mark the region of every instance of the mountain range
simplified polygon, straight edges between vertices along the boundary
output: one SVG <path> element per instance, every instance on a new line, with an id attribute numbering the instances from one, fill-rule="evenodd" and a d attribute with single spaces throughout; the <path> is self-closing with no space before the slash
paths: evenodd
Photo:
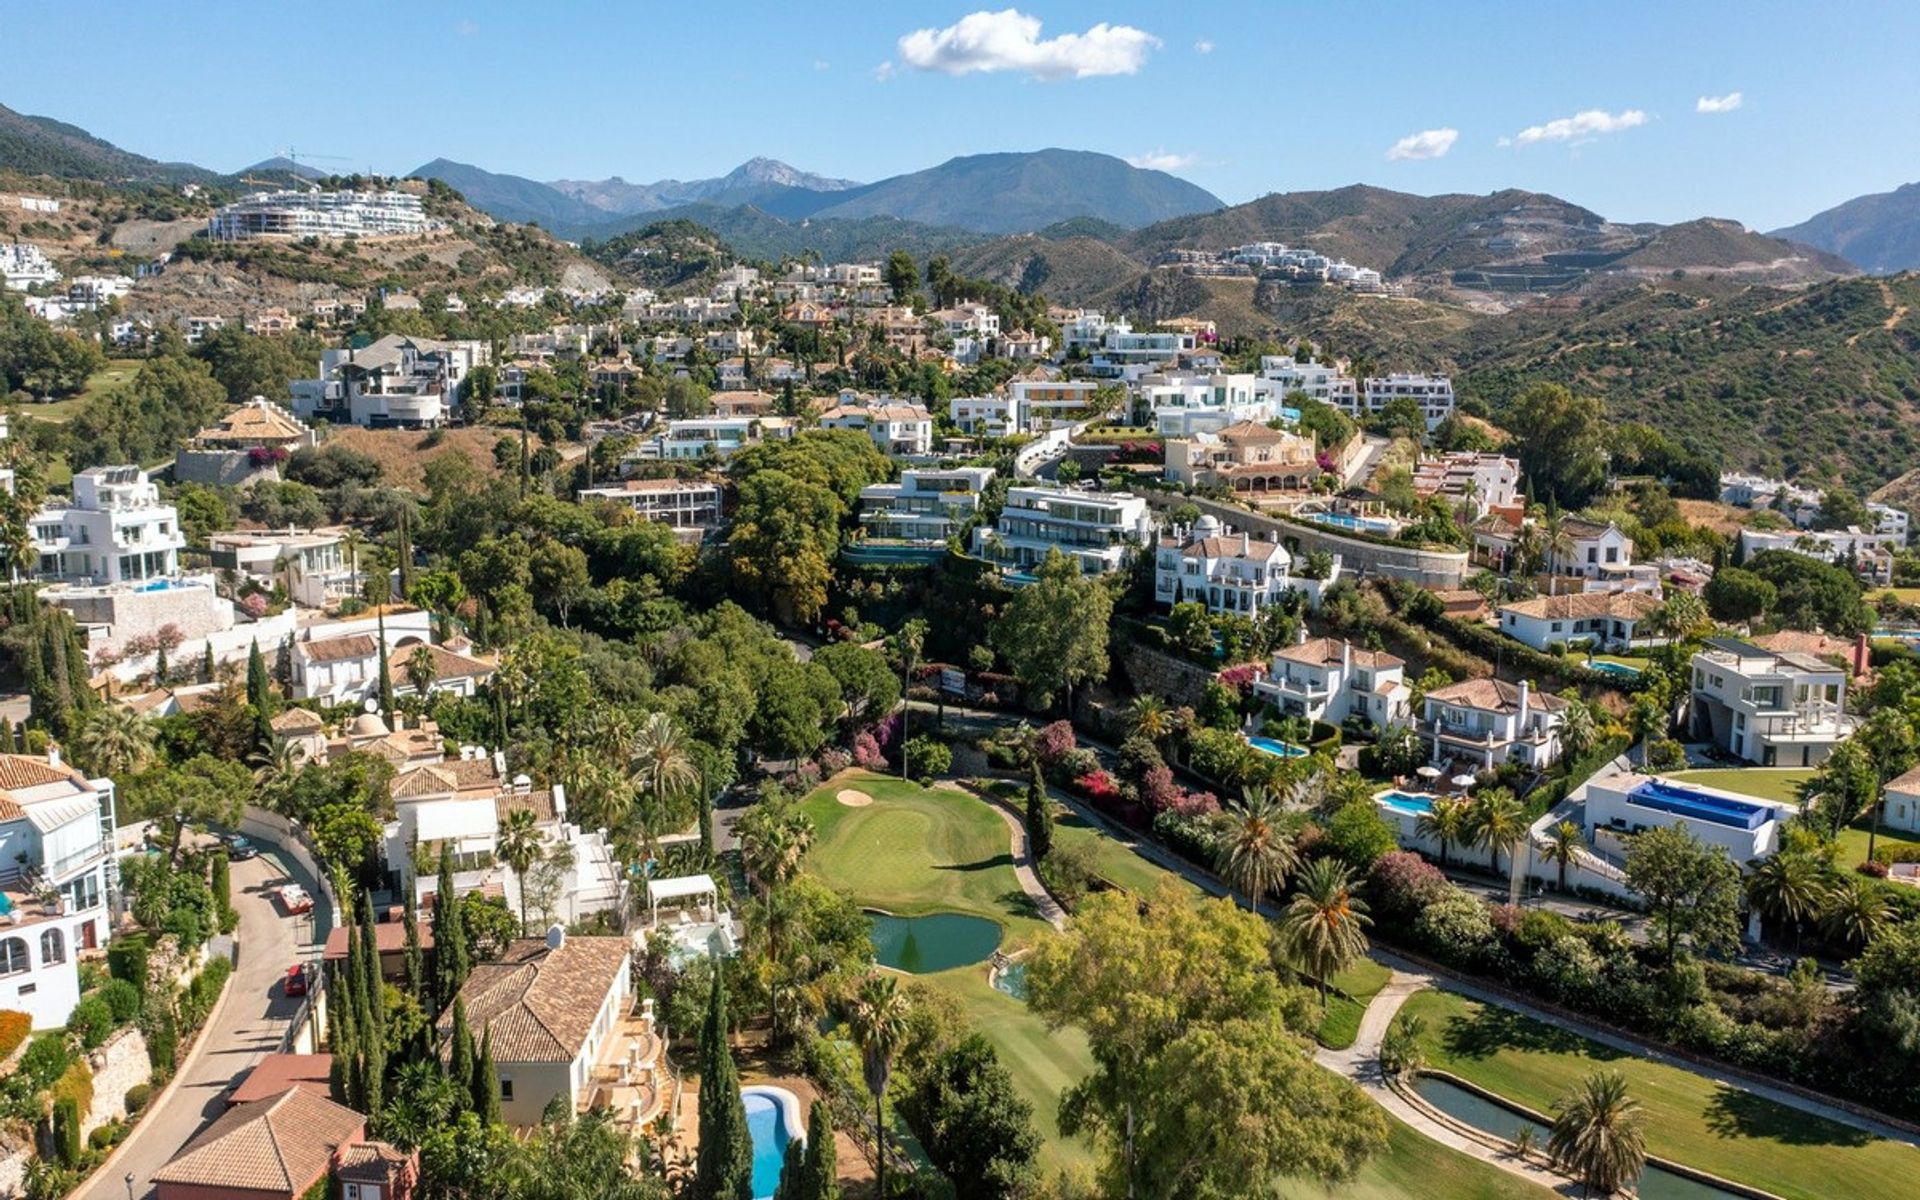
<path id="1" fill-rule="evenodd" d="M 1890 192 L 1861 196 L 1824 211 L 1799 224 L 1774 231 L 1775 236 L 1816 247 L 1844 257 L 1873 274 L 1920 269 L 1920 183 L 1909 183 Z"/>
<path id="2" fill-rule="evenodd" d="M 70 124 L 47 117 L 27 115 L 0 105 L 0 166 L 25 173 L 108 182 L 154 183 L 176 185 L 188 183 L 208 184 L 220 180 L 218 173 L 186 163 L 164 163 L 123 149 Z"/>
<path id="3" fill-rule="evenodd" d="M 548 186 L 609 214 L 624 215 L 652 212 L 693 203 L 748 203 L 747 197 L 764 189 L 797 189 L 821 193 L 843 191 L 861 186 L 857 181 L 830 178 L 802 170 L 770 158 L 756 156 L 722 177 L 689 181 L 665 180 L 649 184 L 630 183 L 618 176 L 598 181 L 572 180 L 552 180 Z"/>

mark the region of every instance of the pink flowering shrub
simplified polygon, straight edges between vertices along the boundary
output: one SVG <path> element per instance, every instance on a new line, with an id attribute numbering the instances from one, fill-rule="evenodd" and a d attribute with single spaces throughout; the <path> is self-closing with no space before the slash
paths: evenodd
<path id="1" fill-rule="evenodd" d="M 1157 814 L 1175 807 L 1182 794 L 1174 779 L 1171 769 L 1163 763 L 1149 767 L 1142 775 L 1139 786 L 1140 799 L 1153 813 Z"/>
<path id="2" fill-rule="evenodd" d="M 870 770 L 881 770 L 888 764 L 886 758 L 874 736 L 866 730 L 862 730 L 854 736 L 851 751 L 853 761 L 862 768 Z"/>
<path id="3" fill-rule="evenodd" d="M 1205 791 L 1192 791 L 1180 790 L 1172 805 L 1172 811 L 1182 818 L 1197 818 L 1209 816 L 1220 811 L 1219 801 L 1213 793 Z"/>
<path id="4" fill-rule="evenodd" d="M 254 592 L 241 599 L 241 607 L 250 615 L 256 618 L 263 617 L 268 611 L 269 603 L 265 594 L 258 592 Z"/>
<path id="5" fill-rule="evenodd" d="M 1395 851 L 1382 856 L 1372 867 L 1370 877 L 1376 908 L 1384 914 L 1411 917 L 1439 897 L 1447 882 L 1442 872 L 1418 854 L 1407 851 Z"/>
<path id="6" fill-rule="evenodd" d="M 851 755 L 846 751 L 834 747 L 830 747 L 821 751 L 817 758 L 819 770 L 824 775 L 833 775 L 846 768 L 852 761 Z"/>
<path id="7" fill-rule="evenodd" d="M 1050 770 L 1077 746 L 1077 741 L 1070 722 L 1061 719 L 1042 728 L 1035 743 L 1036 753 L 1044 770 Z"/>
<path id="8" fill-rule="evenodd" d="M 1075 780 L 1076 788 L 1097 804 L 1112 804 L 1120 798 L 1120 790 L 1118 782 L 1112 775 L 1103 769 L 1096 769 L 1081 776 Z"/>
<path id="9" fill-rule="evenodd" d="M 1250 663 L 1221 670 L 1215 677 L 1216 681 L 1243 697 L 1247 694 L 1258 677 L 1261 669 L 1259 664 Z"/>

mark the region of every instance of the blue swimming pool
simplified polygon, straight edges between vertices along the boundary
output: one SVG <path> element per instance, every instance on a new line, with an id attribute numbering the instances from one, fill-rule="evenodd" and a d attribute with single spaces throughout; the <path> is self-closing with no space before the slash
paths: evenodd
<path id="1" fill-rule="evenodd" d="M 778 1188 L 787 1145 L 799 1132 L 795 1127 L 799 1122 L 797 1100 L 786 1089 L 757 1086 L 741 1089 L 753 1154 L 752 1184 L 754 1200 L 771 1200 Z"/>
<path id="2" fill-rule="evenodd" d="M 1276 739 L 1264 737 L 1248 737 L 1247 742 L 1255 749 L 1267 754 L 1284 758 L 1293 758 L 1305 756 L 1309 753 L 1306 748 Z"/>
<path id="3" fill-rule="evenodd" d="M 1774 817 L 1775 809 L 1770 806 L 1708 793 L 1667 780 L 1655 778 L 1639 784 L 1628 795 L 1632 803 L 1641 807 L 1736 829 L 1755 830 Z"/>
<path id="4" fill-rule="evenodd" d="M 1432 813 L 1434 797 L 1430 795 L 1410 793 L 1394 790 L 1379 794 L 1376 798 L 1379 803 L 1398 812 L 1417 816 Z"/>
<path id="5" fill-rule="evenodd" d="M 1637 668 L 1624 664 L 1602 660 L 1595 660 L 1586 664 L 1588 668 L 1594 671 L 1623 678 L 1638 678 L 1642 672 Z"/>
<path id="6" fill-rule="evenodd" d="M 1383 518 L 1360 517 L 1343 513 L 1315 513 L 1308 515 L 1308 519 L 1317 523 L 1344 529 L 1391 536 L 1397 530 L 1396 522 Z"/>

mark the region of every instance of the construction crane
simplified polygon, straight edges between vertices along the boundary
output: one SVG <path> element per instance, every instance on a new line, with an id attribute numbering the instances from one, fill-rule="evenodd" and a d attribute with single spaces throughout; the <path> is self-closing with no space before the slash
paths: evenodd
<path id="1" fill-rule="evenodd" d="M 297 151 L 290 147 L 279 152 L 279 157 L 283 157 L 299 166 L 303 160 L 321 160 L 341 162 L 352 162 L 352 158 L 337 155 L 295 152 Z"/>

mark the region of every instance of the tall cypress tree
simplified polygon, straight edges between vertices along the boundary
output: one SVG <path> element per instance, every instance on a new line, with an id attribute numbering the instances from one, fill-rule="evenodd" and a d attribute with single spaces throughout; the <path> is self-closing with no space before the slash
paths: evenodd
<path id="1" fill-rule="evenodd" d="M 388 662 L 389 650 L 384 627 L 384 603 L 377 617 L 378 649 L 378 675 L 379 701 L 383 715 L 391 722 L 395 711 L 395 700 L 390 668 Z"/>
<path id="2" fill-rule="evenodd" d="M 283 690 L 291 690 L 293 679 L 294 638 L 290 632 L 283 640 L 276 657 L 274 677 Z"/>
<path id="3" fill-rule="evenodd" d="M 1032 773 L 1026 799 L 1026 827 L 1030 854 L 1036 865 L 1044 860 L 1051 851 L 1053 832 L 1053 819 L 1049 800 L 1037 756 L 1032 765 Z"/>
<path id="4" fill-rule="evenodd" d="M 466 979 L 469 970 L 468 949 L 460 913 L 459 901 L 454 891 L 451 853 L 443 846 L 440 860 L 432 928 L 435 944 L 434 958 L 435 996 L 437 1006 L 443 1008 L 456 998 Z"/>
<path id="5" fill-rule="evenodd" d="M 499 1124 L 502 1120 L 500 1092 L 491 1046 L 491 1030 L 483 1034 L 479 1053 L 474 1064 L 471 1086 L 473 1110 L 485 1125 Z"/>
<path id="6" fill-rule="evenodd" d="M 713 982 L 701 1039 L 701 1073 L 698 1097 L 698 1145 L 694 1191 L 695 1200 L 752 1200 L 752 1149 L 737 1072 L 729 1046 L 723 966 L 717 959 L 713 964 Z"/>
<path id="7" fill-rule="evenodd" d="M 781 1171 L 772 1200 L 797 1200 L 802 1193 L 805 1168 L 805 1149 L 799 1138 L 792 1138 L 786 1145 Z"/>
<path id="8" fill-rule="evenodd" d="M 797 1200 L 839 1200 L 835 1141 L 830 1112 L 824 1101 L 815 1100 L 810 1111 L 806 1159 Z"/>
<path id="9" fill-rule="evenodd" d="M 409 876 L 403 882 L 403 914 L 405 945 L 404 963 L 408 994 L 426 1003 L 431 1001 L 427 986 L 424 952 L 419 934 L 413 878 Z"/>
<path id="10" fill-rule="evenodd" d="M 251 644 L 247 670 L 247 689 L 248 701 L 254 712 L 254 737 L 256 750 L 265 751 L 271 747 L 273 738 L 271 719 L 275 715 L 268 675 L 256 638 Z M 209 656 L 211 656 L 211 646 L 209 642 Z"/>
<path id="11" fill-rule="evenodd" d="M 471 1101 L 471 1086 L 476 1060 L 473 1040 L 462 1000 L 455 999 L 449 1039 L 448 1077 L 459 1091 L 463 1101 Z"/>
<path id="12" fill-rule="evenodd" d="M 205 643 L 204 647 L 202 668 L 203 682 L 211 683 L 215 681 L 217 666 L 211 640 Z"/>
<path id="13" fill-rule="evenodd" d="M 408 598 L 412 591 L 416 577 L 411 540 L 411 507 L 404 504 L 400 509 L 396 533 L 396 553 L 399 591 L 402 599 Z"/>

